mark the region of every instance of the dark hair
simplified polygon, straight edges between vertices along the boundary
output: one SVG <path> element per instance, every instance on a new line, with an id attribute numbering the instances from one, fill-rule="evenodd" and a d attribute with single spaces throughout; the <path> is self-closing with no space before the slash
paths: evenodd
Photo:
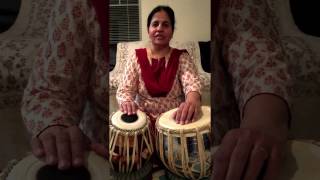
<path id="1" fill-rule="evenodd" d="M 148 29 L 151 23 L 152 17 L 153 19 L 154 14 L 160 11 L 165 11 L 167 14 L 169 16 L 173 32 L 175 28 L 175 18 L 174 11 L 168 6 L 164 6 L 160 5 L 160 6 L 155 7 L 150 13 L 147 20 L 147 27 Z"/>

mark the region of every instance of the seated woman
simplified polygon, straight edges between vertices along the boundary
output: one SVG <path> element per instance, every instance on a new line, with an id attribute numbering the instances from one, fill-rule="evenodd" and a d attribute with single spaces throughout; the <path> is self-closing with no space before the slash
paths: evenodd
<path id="1" fill-rule="evenodd" d="M 177 123 L 183 124 L 191 122 L 195 119 L 197 112 L 200 108 L 200 97 L 201 85 L 197 70 L 195 65 L 186 51 L 172 48 L 168 45 L 173 35 L 175 24 L 175 19 L 173 10 L 167 6 L 158 6 L 152 10 L 148 17 L 147 25 L 150 42 L 147 48 L 136 49 L 131 59 L 128 60 L 125 69 L 123 79 L 118 88 L 116 96 L 119 104 L 120 110 L 128 114 L 136 113 L 137 108 L 146 113 L 150 118 L 154 127 L 156 118 L 162 113 L 177 107 L 179 107 L 174 116 Z"/>

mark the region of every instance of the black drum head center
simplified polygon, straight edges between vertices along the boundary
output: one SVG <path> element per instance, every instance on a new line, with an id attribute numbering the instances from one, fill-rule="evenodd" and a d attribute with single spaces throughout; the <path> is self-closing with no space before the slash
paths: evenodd
<path id="1" fill-rule="evenodd" d="M 138 120 L 138 118 L 137 114 L 127 115 L 129 114 L 122 114 L 121 117 L 122 120 L 127 123 L 132 123 Z"/>

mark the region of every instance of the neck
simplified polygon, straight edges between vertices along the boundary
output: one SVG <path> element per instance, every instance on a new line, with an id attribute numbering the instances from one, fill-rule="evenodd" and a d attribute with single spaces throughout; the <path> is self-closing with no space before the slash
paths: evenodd
<path id="1" fill-rule="evenodd" d="M 168 54 L 170 50 L 170 46 L 168 45 L 160 46 L 156 45 L 152 45 L 151 48 L 152 54 L 154 55 L 158 55 L 163 57 L 164 56 Z"/>

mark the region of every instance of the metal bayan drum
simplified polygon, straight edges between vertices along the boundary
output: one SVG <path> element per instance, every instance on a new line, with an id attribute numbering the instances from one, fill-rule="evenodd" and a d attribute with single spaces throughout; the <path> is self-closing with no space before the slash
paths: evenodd
<path id="1" fill-rule="evenodd" d="M 149 130 L 149 123 L 148 116 L 144 113 L 138 110 L 136 115 L 128 115 L 123 113 L 119 111 L 112 115 L 110 123 L 109 138 L 109 159 L 112 168 L 116 171 L 124 173 L 138 170 L 149 160 L 153 152 L 152 138 L 151 134 Z"/>
<path id="2" fill-rule="evenodd" d="M 172 117 L 173 113 L 178 109 L 174 109 L 164 113 L 159 117 L 156 123 L 157 135 L 158 141 L 156 145 L 159 156 L 166 168 L 175 174 L 184 177 L 194 179 L 198 179 L 210 176 L 211 174 L 212 161 L 210 152 L 211 140 L 210 133 L 211 129 L 210 122 L 211 118 L 210 107 L 202 106 L 200 115 L 198 120 L 192 123 L 184 125 L 176 124 L 175 120 Z"/>

